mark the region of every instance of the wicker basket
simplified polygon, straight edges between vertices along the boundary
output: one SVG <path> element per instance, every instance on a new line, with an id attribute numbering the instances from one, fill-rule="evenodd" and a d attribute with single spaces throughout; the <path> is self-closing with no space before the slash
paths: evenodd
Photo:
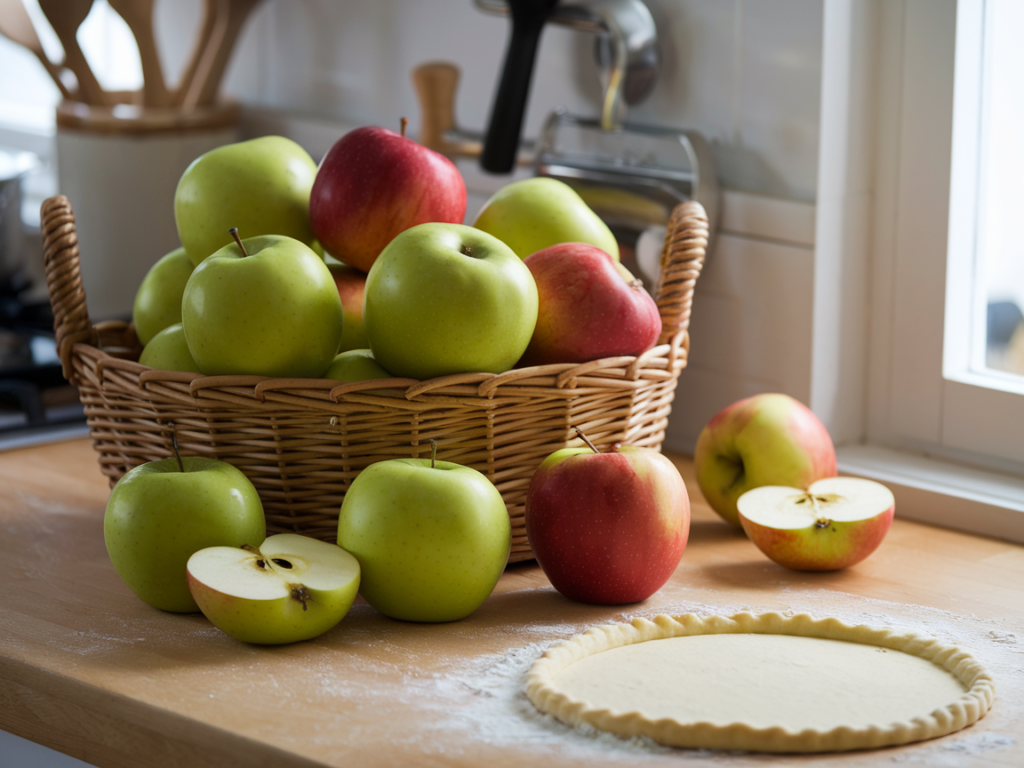
<path id="1" fill-rule="evenodd" d="M 55 316 L 56 341 L 65 377 L 79 389 L 100 467 L 112 485 L 133 466 L 171 456 L 171 433 L 175 433 L 182 454 L 216 457 L 234 464 L 251 479 L 263 500 L 269 532 L 297 532 L 334 542 L 340 504 L 352 480 L 369 464 L 389 458 L 429 456 L 431 437 L 438 441 L 438 457 L 477 468 L 492 480 L 505 499 L 512 525 L 511 562 L 533 558 L 525 533 L 524 506 L 529 479 L 542 460 L 557 449 L 578 444 L 571 427 L 582 428 L 599 448 L 617 442 L 660 448 L 679 373 L 686 363 L 689 344 L 688 327 L 694 285 L 703 263 L 708 234 L 707 220 L 701 205 L 690 202 L 677 206 L 670 219 L 656 295 L 664 327 L 658 345 L 640 356 L 608 358 L 581 364 L 558 364 L 515 369 L 502 374 L 470 373 L 423 381 L 396 379 L 349 383 L 315 379 L 273 379 L 255 376 L 212 376 L 155 370 L 136 362 L 141 349 L 132 325 L 121 321 L 91 324 L 81 279 L 74 217 L 67 197 L 48 198 L 41 210 L 47 284 Z"/>

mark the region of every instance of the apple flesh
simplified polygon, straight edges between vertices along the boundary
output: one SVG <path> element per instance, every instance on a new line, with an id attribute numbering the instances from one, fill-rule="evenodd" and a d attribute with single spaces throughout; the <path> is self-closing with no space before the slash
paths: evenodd
<path id="1" fill-rule="evenodd" d="M 657 305 L 639 281 L 605 251 L 586 243 L 566 243 L 545 248 L 527 257 L 524 262 L 533 275 L 538 288 L 539 304 L 537 324 L 521 365 L 536 365 L 552 363 L 578 363 L 619 355 L 638 355 L 655 345 L 661 332 L 662 324 Z"/>
<path id="2" fill-rule="evenodd" d="M 502 240 L 522 259 L 552 245 L 570 242 L 588 243 L 608 252 L 615 261 L 619 261 L 619 249 L 617 241 L 609 228 L 571 186 L 556 179 L 544 177 L 535 177 L 510 183 L 499 190 L 486 202 L 479 212 L 473 226 Z"/>
<path id="3" fill-rule="evenodd" d="M 699 436 L 695 450 L 695 468 L 699 487 L 712 509 L 730 524 L 740 526 L 736 503 L 738 498 L 751 489 L 767 485 L 807 488 L 812 482 L 838 474 L 835 450 L 827 429 L 812 411 L 797 400 L 785 394 L 769 393 L 740 400 L 723 409 L 711 419 Z"/>
<path id="4" fill-rule="evenodd" d="M 404 136 L 384 128 L 367 126 L 350 131 L 335 143 L 321 161 L 309 198 L 310 217 L 314 233 L 326 251 L 339 260 L 364 272 L 368 272 L 380 253 L 396 236 L 410 227 L 429 222 L 463 223 L 467 203 L 467 191 L 461 174 L 448 158 Z"/>
<path id="5" fill-rule="evenodd" d="M 369 466 L 358 475 L 345 495 L 339 515 L 338 544 L 356 556 L 362 569 L 361 595 L 376 609 L 391 618 L 421 622 L 446 622 L 462 619 L 477 609 L 492 592 L 507 563 L 511 541 L 511 526 L 506 505 L 494 485 L 479 471 L 451 462 L 409 458 L 382 461 Z"/>
<path id="6" fill-rule="evenodd" d="M 806 490 L 776 486 L 763 486 L 744 493 L 738 501 L 739 519 L 750 540 L 773 561 L 791 569 L 807 571 L 827 571 L 845 568 L 859 563 L 876 550 L 889 530 L 895 511 L 894 496 L 886 486 L 870 480 L 846 477 L 834 477 L 817 481 Z"/>
<path id="7" fill-rule="evenodd" d="M 201 549 L 213 546 L 258 546 L 265 538 L 264 512 L 257 491 L 242 472 L 229 463 L 203 457 L 183 457 L 181 466 L 175 457 L 142 464 L 127 472 L 112 489 L 106 509 L 103 524 L 105 542 L 110 559 L 119 576 L 140 599 L 152 606 L 172 612 L 195 612 L 199 609 L 189 590 L 186 578 L 186 565 L 192 554 Z"/>
<path id="8" fill-rule="evenodd" d="M 311 639 L 333 628 L 348 612 L 357 594 L 360 578 L 359 564 L 353 556 L 336 545 L 296 534 L 279 534 L 268 538 L 258 547 L 214 547 L 201 550 L 192 555 L 187 564 L 188 586 L 201 611 L 214 625 L 236 640 L 255 644 L 282 644 Z"/>
<path id="9" fill-rule="evenodd" d="M 609 453 L 597 453 L 590 448 L 568 448 L 556 452 L 543 461 L 531 480 L 526 501 L 525 520 L 529 543 L 544 573 L 559 592 L 572 599 L 593 604 L 622 604 L 642 601 L 654 593 L 671 577 L 682 557 L 688 538 L 690 519 L 689 501 L 684 481 L 671 461 L 655 450 L 627 445 L 614 447 Z"/>
<path id="10" fill-rule="evenodd" d="M 319 377 L 330 365 L 338 351 L 342 330 L 342 304 L 333 277 L 321 258 L 303 243 L 285 236 L 260 236 L 241 241 L 245 252 L 234 242 L 203 261 L 192 274 L 183 295 L 182 322 L 188 347 L 200 371 L 206 375 L 245 374 L 273 377 Z"/>

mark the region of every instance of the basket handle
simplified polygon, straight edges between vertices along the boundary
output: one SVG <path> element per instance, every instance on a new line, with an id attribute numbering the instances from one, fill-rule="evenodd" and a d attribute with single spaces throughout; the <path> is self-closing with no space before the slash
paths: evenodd
<path id="1" fill-rule="evenodd" d="M 41 232 L 43 241 L 45 274 L 54 316 L 55 339 L 65 378 L 73 384 L 77 384 L 72 363 L 72 349 L 76 343 L 83 342 L 98 346 L 98 336 L 89 318 L 84 287 L 81 278 L 79 251 L 75 220 L 69 200 L 66 196 L 60 195 L 46 199 L 41 208 Z"/>
<path id="2" fill-rule="evenodd" d="M 667 343 L 675 334 L 688 329 L 692 307 L 694 287 L 703 265 L 709 238 L 709 227 L 707 215 L 702 205 L 695 201 L 686 201 L 676 206 L 670 215 L 660 260 L 661 268 L 655 292 L 655 296 L 662 322 L 662 331 L 657 344 Z"/>

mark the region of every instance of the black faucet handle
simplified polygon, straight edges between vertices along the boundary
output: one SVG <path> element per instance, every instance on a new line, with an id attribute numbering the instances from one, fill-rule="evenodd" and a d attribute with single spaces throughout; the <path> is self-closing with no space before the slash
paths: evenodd
<path id="1" fill-rule="evenodd" d="M 493 173 L 506 173 L 512 170 L 515 164 L 538 43 L 542 29 L 558 0 L 508 0 L 511 28 L 502 76 L 494 100 L 481 158 L 481 168 Z"/>

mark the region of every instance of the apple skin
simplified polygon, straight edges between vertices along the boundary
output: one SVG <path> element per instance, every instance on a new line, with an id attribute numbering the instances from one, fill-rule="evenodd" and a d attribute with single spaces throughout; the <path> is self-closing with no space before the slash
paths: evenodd
<path id="1" fill-rule="evenodd" d="M 309 244 L 314 240 L 309 218 L 309 198 L 318 167 L 305 150 L 295 142 L 280 136 L 266 136 L 216 148 L 204 154 L 191 163 L 180 179 L 175 193 L 174 210 L 180 240 L 195 265 L 233 241 L 228 231 L 236 226 L 245 238 L 261 235 L 285 235 Z"/>
<path id="2" fill-rule="evenodd" d="M 539 295 L 538 323 L 520 365 L 538 365 L 552 363 L 578 363 L 620 355 L 638 355 L 655 345 L 661 332 L 662 324 L 657 305 L 638 280 L 602 249 L 584 243 L 566 243 L 548 247 L 530 255 L 524 261 L 534 277 Z"/>
<path id="3" fill-rule="evenodd" d="M 270 537 L 254 552 L 222 547 L 201 550 L 190 557 L 187 566 L 187 582 L 192 595 L 204 615 L 218 628 L 236 640 L 254 644 L 274 645 L 297 642 L 314 638 L 335 627 L 348 612 L 358 592 L 360 569 L 355 558 L 338 548 L 332 544 L 296 534 L 279 534 Z M 305 588 L 306 601 L 302 601 L 289 594 L 273 594 L 273 585 L 263 596 L 243 597 L 219 590 L 209 584 L 210 576 L 202 561 L 204 557 L 224 559 L 237 563 L 284 557 L 292 563 L 296 582 Z M 331 588 L 317 588 L 303 579 L 304 573 L 316 558 L 340 558 L 351 576 Z M 262 585 L 256 585 L 261 593 L 267 588 Z"/>
<path id="4" fill-rule="evenodd" d="M 765 485 L 789 486 L 806 489 L 812 482 L 838 474 L 835 450 L 827 429 L 811 410 L 790 396 L 777 393 L 765 393 L 738 401 L 717 413 L 700 433 L 695 450 L 695 466 L 698 485 L 709 505 L 727 522 L 740 527 L 736 502 L 746 491 Z"/>
<path id="5" fill-rule="evenodd" d="M 363 298 L 367 275 L 356 269 L 332 260 L 327 262 L 341 298 L 343 310 L 342 337 L 339 352 L 357 349 L 365 349 L 369 347 L 363 320 Z"/>
<path id="6" fill-rule="evenodd" d="M 259 236 L 242 241 L 249 256 L 244 256 L 236 243 L 226 246 L 199 264 L 188 281 L 183 297 L 182 320 L 189 349 L 202 374 L 246 374 L 273 377 L 320 377 L 336 356 L 342 333 L 342 304 L 333 277 L 324 262 L 305 244 L 285 236 Z"/>
<path id="7" fill-rule="evenodd" d="M 567 448 L 551 454 L 537 469 L 528 488 L 525 516 L 528 539 L 540 566 L 553 585 L 564 596 L 581 602 L 612 605 L 638 602 L 652 595 L 670 578 L 681 560 L 688 538 L 690 523 L 690 505 L 684 482 L 672 462 L 658 452 L 643 447 L 620 446 L 607 453 L 595 453 L 589 448 Z"/>
<path id="8" fill-rule="evenodd" d="M 335 143 L 321 161 L 310 195 L 310 217 L 314 233 L 326 251 L 339 260 L 366 273 L 393 237 L 411 227 L 428 222 L 462 223 L 466 213 L 467 193 L 461 174 L 448 158 L 392 131 L 379 127 L 366 126 L 350 131 Z"/>
<path id="9" fill-rule="evenodd" d="M 538 309 L 537 287 L 529 270 L 507 246 L 484 232 L 459 224 L 427 223 L 405 230 L 388 245 L 369 273 L 364 296 L 364 321 L 370 347 L 377 361 L 395 376 L 422 379 L 467 372 L 501 373 L 513 367 L 525 350 L 534 331 Z"/>
<path id="10" fill-rule="evenodd" d="M 133 306 L 132 318 L 138 340 L 145 346 L 162 330 L 181 321 L 181 307 L 183 292 L 194 266 L 184 248 L 178 248 L 162 257 L 150 268 L 137 291 Z"/>
<path id="11" fill-rule="evenodd" d="M 778 564 L 794 570 L 807 571 L 833 571 L 856 565 L 875 551 L 888 533 L 895 513 L 895 503 L 890 492 L 888 507 L 875 516 L 859 520 L 845 521 L 830 519 L 826 509 L 822 514 L 822 521 L 829 525 L 810 524 L 803 527 L 786 529 L 766 526 L 743 516 L 744 498 L 739 501 L 739 520 L 748 537 L 765 555 Z M 813 484 L 802 494 L 803 489 L 790 489 L 796 496 L 811 493 L 830 493 L 836 486 L 836 481 L 848 486 L 851 481 L 881 486 L 873 481 L 845 478 L 826 478 Z"/>
<path id="12" fill-rule="evenodd" d="M 494 485 L 481 472 L 455 463 L 438 461 L 433 469 L 430 459 L 391 459 L 370 465 L 358 475 L 346 494 L 339 515 L 338 544 L 357 558 L 362 570 L 361 594 L 375 609 L 392 618 L 420 622 L 444 622 L 462 619 L 477 609 L 492 592 L 507 563 L 511 541 L 511 527 L 506 505 Z"/>
<path id="13" fill-rule="evenodd" d="M 140 363 L 159 370 L 202 373 L 189 351 L 182 324 L 177 323 L 162 330 L 152 338 L 144 348 L 139 359 Z"/>
<path id="14" fill-rule="evenodd" d="M 473 225 L 503 241 L 522 259 L 552 245 L 570 242 L 589 243 L 609 253 L 615 262 L 619 260 L 619 246 L 610 229 L 568 184 L 552 178 L 536 177 L 510 183 L 494 194 L 482 207 Z"/>
<path id="15" fill-rule="evenodd" d="M 187 560 L 198 550 L 213 546 L 258 546 L 265 539 L 265 518 L 261 502 L 255 488 L 242 472 L 228 463 L 203 457 L 182 457 L 186 472 L 181 472 L 175 457 L 139 465 L 125 474 L 111 491 L 104 518 L 104 535 L 107 551 L 118 575 L 137 596 L 149 605 L 171 612 L 197 612 L 199 608 L 188 589 L 186 571 Z"/>
<path id="16" fill-rule="evenodd" d="M 322 378 L 351 382 L 388 378 L 392 375 L 377 363 L 370 349 L 356 349 L 338 353 L 328 370 L 323 374 Z"/>

